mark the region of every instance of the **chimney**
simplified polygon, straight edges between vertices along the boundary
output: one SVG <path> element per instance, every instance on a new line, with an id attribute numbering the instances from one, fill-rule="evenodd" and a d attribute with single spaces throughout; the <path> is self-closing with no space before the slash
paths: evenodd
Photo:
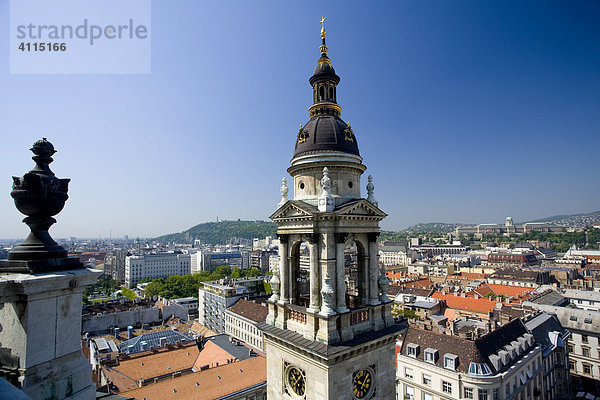
<path id="1" fill-rule="evenodd" d="M 119 339 L 120 329 L 119 327 L 115 327 L 114 330 L 114 335 L 115 339 Z"/>
<path id="2" fill-rule="evenodd" d="M 133 337 L 133 325 L 132 327 L 131 325 L 127 327 L 128 333 L 128 339 L 132 339 Z"/>

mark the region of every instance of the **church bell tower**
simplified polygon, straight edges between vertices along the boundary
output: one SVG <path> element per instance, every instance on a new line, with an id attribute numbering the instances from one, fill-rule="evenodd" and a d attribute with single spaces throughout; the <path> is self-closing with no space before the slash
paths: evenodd
<path id="1" fill-rule="evenodd" d="M 269 312 L 264 329 L 268 377 L 268 399 L 316 400 L 329 399 L 395 399 L 395 373 L 394 350 L 395 339 L 401 327 L 395 324 L 391 314 L 391 302 L 386 295 L 388 283 L 384 270 L 379 269 L 377 238 L 380 232 L 379 223 L 386 215 L 378 206 L 373 194 L 374 186 L 369 175 L 366 199 L 361 197 L 361 177 L 366 168 L 360 155 L 356 136 L 350 125 L 341 119 L 341 109 L 337 101 L 337 85 L 341 82 L 329 60 L 323 16 L 321 20 L 321 43 L 318 64 L 309 80 L 313 90 L 313 104 L 309 108 L 310 120 L 298 130 L 292 163 L 287 171 L 292 177 L 293 199 L 289 200 L 286 178 L 281 188 L 282 198 L 272 218 L 278 225 L 279 249 L 279 268 L 275 270 L 271 281 L 273 292 L 268 304 Z"/>

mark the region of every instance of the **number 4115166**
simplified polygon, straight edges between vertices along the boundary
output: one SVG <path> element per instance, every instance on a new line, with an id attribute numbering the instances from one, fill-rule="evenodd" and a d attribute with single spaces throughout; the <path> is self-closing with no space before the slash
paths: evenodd
<path id="1" fill-rule="evenodd" d="M 66 43 L 39 43 L 35 42 L 33 43 L 29 43 L 21 42 L 18 49 L 22 51 L 56 51 L 54 52 L 62 51 L 66 51 Z"/>

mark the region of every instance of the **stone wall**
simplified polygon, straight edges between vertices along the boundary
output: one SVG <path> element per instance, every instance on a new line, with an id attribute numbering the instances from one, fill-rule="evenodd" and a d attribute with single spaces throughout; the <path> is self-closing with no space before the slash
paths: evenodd
<path id="1" fill-rule="evenodd" d="M 188 311 L 185 307 L 175 304 L 160 308 L 156 307 L 146 308 L 132 308 L 126 311 L 119 311 L 111 313 L 82 316 L 82 331 L 96 334 L 110 332 L 114 327 L 118 327 L 124 330 L 129 326 L 140 327 L 144 324 L 158 324 L 163 322 L 173 316 L 184 320 L 188 320 Z"/>

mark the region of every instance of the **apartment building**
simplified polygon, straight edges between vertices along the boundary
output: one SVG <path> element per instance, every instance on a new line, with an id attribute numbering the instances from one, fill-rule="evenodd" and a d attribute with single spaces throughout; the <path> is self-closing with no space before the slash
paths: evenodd
<path id="1" fill-rule="evenodd" d="M 225 333 L 230 336 L 236 339 L 244 342 L 248 345 L 260 351 L 264 351 L 263 346 L 263 332 L 258 325 L 265 322 L 268 312 L 268 308 L 264 305 L 243 299 L 239 299 L 236 303 L 225 311 Z"/>
<path id="2" fill-rule="evenodd" d="M 535 337 L 520 319 L 516 319 L 474 341 L 410 327 L 397 343 L 397 399 L 442 400 L 458 399 L 501 400 L 554 399 L 559 397 L 550 389 L 557 385 L 558 374 L 548 373 L 549 369 L 545 369 L 545 362 L 549 354 L 558 354 L 551 345 L 548 353 L 545 344 L 537 344 Z M 563 363 L 566 363 L 566 353 L 563 346 Z M 568 379 L 568 373 L 560 375 L 562 380 Z M 548 382 L 548 376 L 553 376 L 555 380 Z M 546 325 L 539 323 L 532 323 L 537 327 Z M 565 332 L 551 335 L 561 337 Z M 561 341 L 554 340 L 558 347 Z M 543 328 L 538 333 L 541 338 Z"/>
<path id="3" fill-rule="evenodd" d="M 162 277 L 165 278 L 175 275 L 183 275 L 191 273 L 191 268 L 190 255 L 172 252 L 166 253 L 150 254 L 134 256 L 127 256 L 125 262 L 125 283 L 129 286 L 135 285 L 140 281 L 147 278 L 153 279 Z"/>
<path id="4" fill-rule="evenodd" d="M 224 279 L 217 281 L 204 282 L 199 289 L 199 294 L 198 298 L 199 304 L 199 322 L 208 328 L 218 333 L 225 333 L 225 311 L 240 299 L 259 294 L 264 293 L 264 282 L 267 277 L 261 276 L 259 277 L 254 277 L 234 279 Z"/>
<path id="5" fill-rule="evenodd" d="M 563 326 L 571 332 L 567 342 L 567 346 L 569 354 L 569 364 L 570 374 L 575 377 L 585 380 L 600 381 L 600 312 L 583 310 L 572 308 L 542 304 L 531 302 L 526 302 L 522 305 L 527 308 L 545 311 L 556 315 Z"/>

